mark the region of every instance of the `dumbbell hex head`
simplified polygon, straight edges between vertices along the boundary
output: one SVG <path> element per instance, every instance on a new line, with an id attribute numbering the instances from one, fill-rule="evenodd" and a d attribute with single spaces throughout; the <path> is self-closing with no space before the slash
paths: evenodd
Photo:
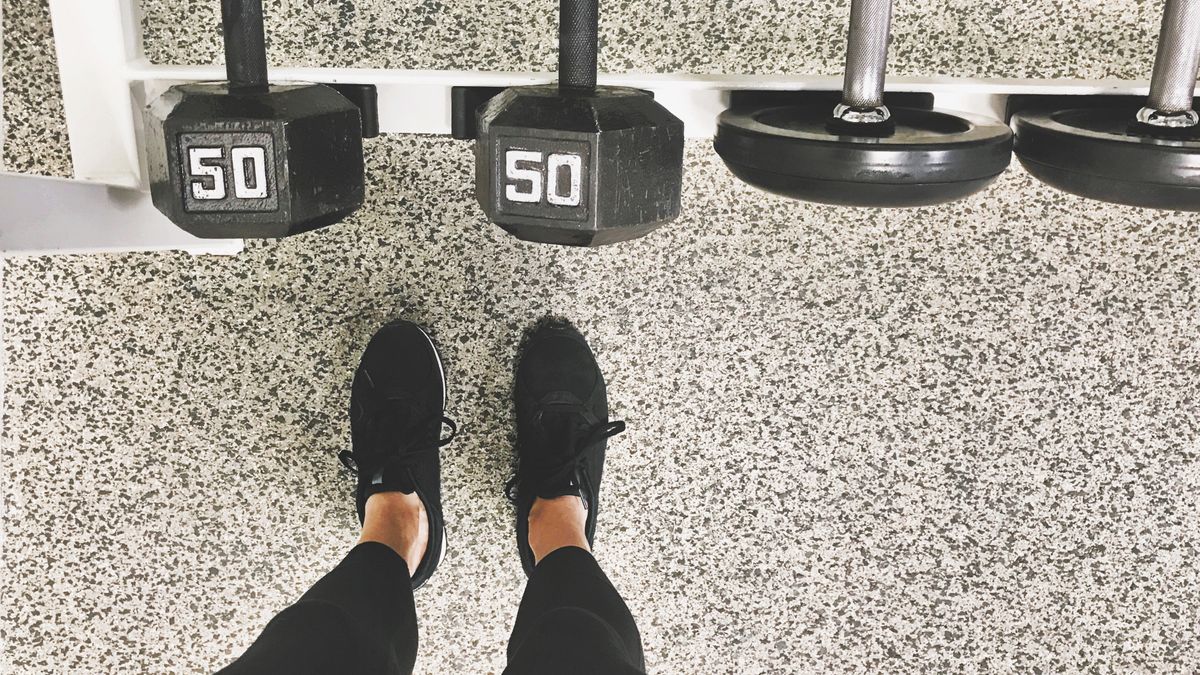
<path id="1" fill-rule="evenodd" d="M 1053 187 L 1077 195 L 1102 201 L 1158 209 L 1200 211 L 1200 132 L 1184 130 L 1164 130 L 1157 134 L 1136 123 L 1137 106 L 1106 106 L 1050 110 L 1029 110 L 1016 113 L 1011 120 L 1016 133 L 1015 153 L 1022 164 L 1033 176 Z"/>
<path id="2" fill-rule="evenodd" d="M 511 87 L 481 106 L 477 114 L 476 169 L 476 197 L 488 218 L 522 240 L 565 245 L 596 246 L 640 237 L 679 215 L 682 180 L 683 124 L 644 90 L 608 86 L 576 90 L 550 85 Z"/>
<path id="3" fill-rule="evenodd" d="M 971 115 L 892 106 L 888 133 L 856 135 L 847 131 L 852 125 L 830 126 L 831 108 L 823 103 L 725 111 L 719 118 L 714 147 L 733 173 L 755 187 L 788 197 L 827 204 L 873 207 L 905 207 L 937 204 L 965 197 L 989 185 L 1011 161 L 1012 133 L 1005 125 Z"/>
<path id="4" fill-rule="evenodd" d="M 365 188 L 360 110 L 336 91 L 318 84 L 274 84 L 255 90 L 231 90 L 227 83 L 199 83 L 174 86 L 149 106 L 145 120 L 149 176 L 154 204 L 181 228 L 201 238 L 278 238 L 337 223 L 363 203 Z"/>

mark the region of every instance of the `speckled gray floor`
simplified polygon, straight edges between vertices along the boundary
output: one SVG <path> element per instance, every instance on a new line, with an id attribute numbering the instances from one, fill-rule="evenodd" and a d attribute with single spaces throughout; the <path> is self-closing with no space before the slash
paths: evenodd
<path id="1" fill-rule="evenodd" d="M 9 259 L 3 279 L 6 411 L 0 468 L 5 542 L 0 562 L 0 671 L 19 673 L 201 673 L 222 665 L 245 646 L 266 620 L 335 562 L 355 538 L 350 478 L 337 470 L 351 370 L 374 327 L 396 316 L 431 325 L 449 366 L 451 410 L 464 432 L 445 452 L 451 556 L 417 601 L 424 625 L 418 673 L 497 673 L 522 582 L 500 486 L 508 463 L 510 367 L 520 329 L 546 312 L 568 314 L 592 338 L 610 380 L 613 406 L 631 430 L 613 442 L 598 555 L 640 619 L 652 673 L 963 672 L 1195 673 L 1200 660 L 1200 218 L 1096 205 L 1053 192 L 1013 169 L 989 192 L 949 207 L 887 212 L 805 206 L 755 192 L 731 179 L 703 142 L 689 144 L 684 218 L 648 239 L 596 252 L 519 244 L 482 220 L 472 200 L 469 145 L 446 139 L 390 136 L 369 142 L 370 201 L 358 215 L 338 227 L 281 242 L 256 243 L 237 258 L 144 254 Z M 63 150 L 26 125 L 54 126 L 53 115 L 34 114 L 10 130 L 5 157 L 29 157 L 29 171 L 59 172 Z M 30 88 L 6 96 L 52 96 L 52 80 L 29 67 Z"/>
<path id="2" fill-rule="evenodd" d="M 343 415 L 351 366 L 374 327 L 392 316 L 412 317 L 434 328 L 450 367 L 452 412 L 464 423 L 463 440 L 448 448 L 446 484 L 453 549 L 444 569 L 419 599 L 426 633 L 421 673 L 496 671 L 521 583 L 499 487 L 507 458 L 509 367 L 520 328 L 547 311 L 571 314 L 594 341 L 612 381 L 614 408 L 632 427 L 612 448 L 611 496 L 603 518 L 600 556 L 640 617 L 655 672 L 721 672 L 1028 670 L 1190 672 L 1200 666 L 1197 628 L 1200 357 L 1196 219 L 1087 208 L 1011 173 L 996 191 L 954 207 L 889 214 L 801 206 L 758 195 L 732 181 L 700 145 L 690 151 L 686 219 L 640 243 L 596 252 L 561 251 L 515 243 L 480 220 L 471 201 L 468 147 L 448 140 L 393 138 L 371 143 L 372 200 L 361 217 L 325 233 L 255 247 L 237 258 L 142 255 L 13 259 L 6 268 L 6 568 L 2 588 L 8 658 L 24 672 L 200 672 L 243 647 L 263 621 L 332 563 L 355 535 L 346 479 L 334 467 L 347 433 Z"/>
<path id="3" fill-rule="evenodd" d="M 1 48 L 3 52 L 3 95 L 0 101 L 0 112 L 3 118 L 4 138 L 0 138 L 0 169 L 8 171 L 69 177 L 71 173 L 71 163 L 48 10 L 46 0 L 0 0 L 0 15 L 3 19 Z"/>

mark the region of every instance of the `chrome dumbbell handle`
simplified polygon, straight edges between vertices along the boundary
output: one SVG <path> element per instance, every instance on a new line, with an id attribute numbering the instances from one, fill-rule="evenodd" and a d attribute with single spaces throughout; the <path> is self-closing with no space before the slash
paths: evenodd
<path id="1" fill-rule="evenodd" d="M 1158 48 L 1147 105 L 1138 114 L 1138 121 L 1157 126 L 1174 127 L 1194 126 L 1200 121 L 1200 117 L 1192 108 L 1197 72 L 1200 62 L 1200 0 L 1167 0 L 1160 32 Z"/>
<path id="2" fill-rule="evenodd" d="M 883 103 L 884 86 L 891 24 L 892 0 L 852 0 L 842 101 L 834 112 L 834 116 L 845 121 L 865 123 L 886 121 L 890 115 Z"/>

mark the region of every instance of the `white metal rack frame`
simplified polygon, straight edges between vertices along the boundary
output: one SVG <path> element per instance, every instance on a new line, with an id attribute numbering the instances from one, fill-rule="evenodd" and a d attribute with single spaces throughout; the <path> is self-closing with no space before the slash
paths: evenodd
<path id="1" fill-rule="evenodd" d="M 142 109 L 146 102 L 178 82 L 225 79 L 223 66 L 179 66 L 149 63 L 142 50 L 140 0 L 49 0 L 75 179 L 67 181 L 0 173 L 0 252 L 78 252 L 176 249 L 199 253 L 230 254 L 242 250 L 241 240 L 201 240 L 178 229 L 154 209 L 149 198 L 141 145 Z M 272 68 L 271 80 L 371 84 L 378 87 L 380 128 L 383 133 L 450 133 L 452 86 L 498 87 L 554 80 L 553 74 L 335 68 Z M 710 138 L 733 90 L 838 90 L 842 84 L 840 76 L 716 76 L 681 74 L 601 74 L 601 83 L 652 89 L 658 100 L 684 120 L 689 138 Z M 1088 95 L 1093 94 L 1147 94 L 1147 81 L 932 78 L 890 77 L 887 90 L 932 93 L 937 107 L 1002 117 L 1007 97 L 1016 94 Z M 1147 54 L 1147 74 L 1153 62 Z"/>

